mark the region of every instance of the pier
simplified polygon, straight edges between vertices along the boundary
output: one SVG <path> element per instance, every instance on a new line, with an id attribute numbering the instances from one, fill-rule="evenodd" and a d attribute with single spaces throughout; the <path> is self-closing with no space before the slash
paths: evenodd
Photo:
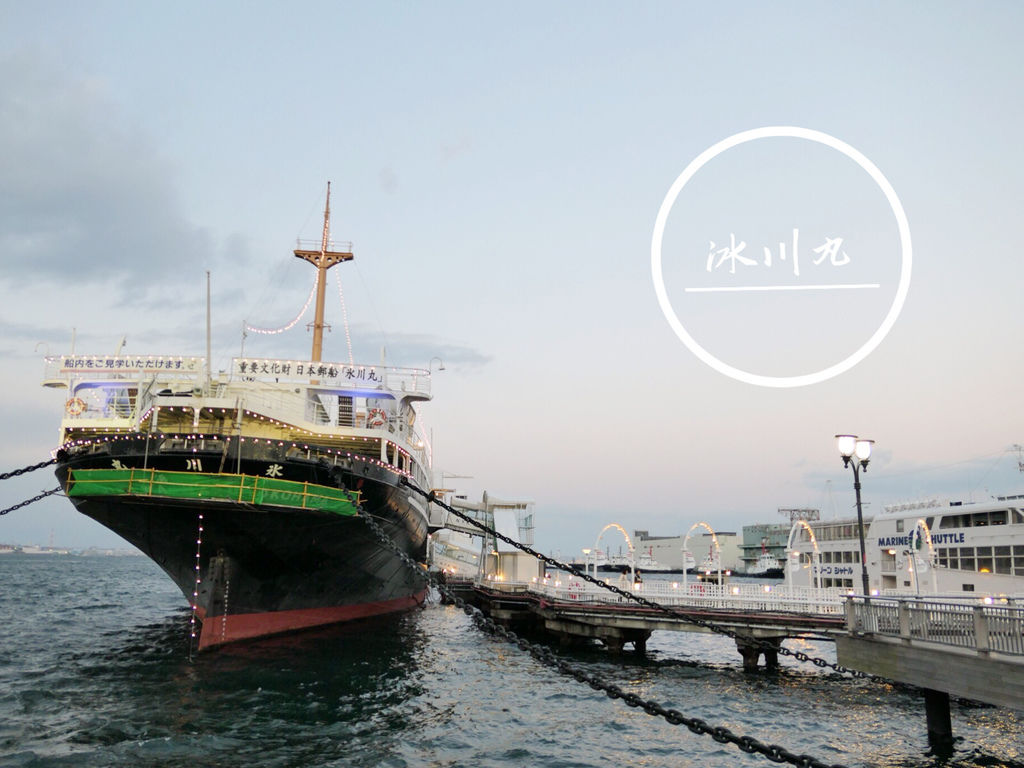
<path id="1" fill-rule="evenodd" d="M 1024 608 L 1011 598 L 982 598 L 944 602 L 913 597 L 863 597 L 831 589 L 802 588 L 768 584 L 727 584 L 655 581 L 628 585 L 630 592 L 658 605 L 644 604 L 570 574 L 563 578 L 539 578 L 528 583 L 510 583 L 494 578 L 461 584 L 462 592 L 493 619 L 508 626 L 547 633 L 567 645 L 598 641 L 615 654 L 629 645 L 642 654 L 653 631 L 717 632 L 734 638 L 746 671 L 756 671 L 763 655 L 765 669 L 775 669 L 784 639 L 817 636 L 837 643 L 837 670 L 858 672 L 918 687 L 923 691 L 928 739 L 936 754 L 949 754 L 954 746 L 949 703 L 950 695 L 1024 711 Z"/>
<path id="2" fill-rule="evenodd" d="M 710 632 L 716 626 L 735 636 L 737 648 L 743 658 L 744 669 L 755 670 L 763 654 L 766 668 L 776 668 L 779 645 L 787 638 L 834 636 L 846 631 L 846 598 L 838 591 L 765 584 L 719 584 L 689 581 L 672 582 L 656 580 L 626 585 L 632 594 L 672 610 L 667 612 L 638 603 L 602 587 L 570 576 L 566 578 L 542 578 L 526 583 L 513 583 L 492 579 L 462 585 L 463 593 L 493 618 L 510 626 L 547 633 L 565 644 L 578 644 L 596 640 L 613 652 L 622 652 L 627 644 L 642 654 L 652 631 Z"/>
<path id="3" fill-rule="evenodd" d="M 928 734 L 932 746 L 945 750 L 953 745 L 949 703 L 950 695 L 1024 711 L 1024 607 L 1007 600 L 1000 606 L 991 598 L 972 604 L 943 602 L 910 598 L 890 599 L 851 597 L 847 603 L 847 631 L 836 636 L 838 658 L 844 666 L 923 688 Z"/>

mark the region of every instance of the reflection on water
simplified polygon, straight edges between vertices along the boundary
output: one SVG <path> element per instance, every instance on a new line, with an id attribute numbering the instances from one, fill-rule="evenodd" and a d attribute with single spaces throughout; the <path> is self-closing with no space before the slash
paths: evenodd
<path id="1" fill-rule="evenodd" d="M 17 766 L 156 766 L 179 765 L 254 766 L 703 766 L 768 765 L 767 761 L 635 711 L 545 667 L 518 649 L 485 636 L 456 608 L 432 605 L 417 613 L 225 647 L 187 661 L 188 611 L 176 590 L 152 564 L 137 558 L 38 558 L 6 556 L 0 563 L 2 615 L 17 616 L 0 648 L 0 763 Z M 574 662 L 634 692 L 703 719 L 822 760 L 857 766 L 1024 766 L 1024 723 L 1019 712 L 961 704 L 953 706 L 954 732 L 961 738 L 955 758 L 944 763 L 928 756 L 922 701 L 914 690 L 847 678 L 784 658 L 778 674 L 743 674 L 733 641 L 709 635 L 660 632 L 651 637 L 647 658 L 583 649 L 569 653 Z M 830 642 L 807 640 L 791 647 L 834 659 Z"/>

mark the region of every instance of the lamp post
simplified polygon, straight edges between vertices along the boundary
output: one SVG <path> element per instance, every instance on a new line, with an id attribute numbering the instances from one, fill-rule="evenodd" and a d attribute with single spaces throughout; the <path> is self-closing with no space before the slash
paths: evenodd
<path id="1" fill-rule="evenodd" d="M 837 447 L 844 463 L 844 467 L 852 467 L 854 478 L 854 485 L 856 500 L 861 561 L 861 570 L 863 593 L 865 597 L 869 596 L 869 592 L 861 495 L 861 487 L 859 473 L 860 469 L 867 469 L 874 440 L 861 439 L 854 435 L 836 435 Z"/>

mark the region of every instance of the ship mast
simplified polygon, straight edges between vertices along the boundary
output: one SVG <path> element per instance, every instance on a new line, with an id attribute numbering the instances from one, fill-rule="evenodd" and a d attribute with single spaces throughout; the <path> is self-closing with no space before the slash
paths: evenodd
<path id="1" fill-rule="evenodd" d="M 328 251 L 330 230 L 330 182 L 328 182 L 321 245 L 319 250 L 294 249 L 294 255 L 313 264 L 318 269 L 315 319 L 313 325 L 313 340 L 311 361 L 319 363 L 322 359 L 322 349 L 324 324 L 324 312 L 327 270 L 336 264 L 354 259 L 352 251 Z"/>

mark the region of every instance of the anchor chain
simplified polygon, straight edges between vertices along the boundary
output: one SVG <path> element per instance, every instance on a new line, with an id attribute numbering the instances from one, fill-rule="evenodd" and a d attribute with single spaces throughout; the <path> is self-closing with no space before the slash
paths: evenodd
<path id="1" fill-rule="evenodd" d="M 485 532 L 557 569 L 569 572 L 582 579 L 646 607 L 672 617 L 695 625 L 714 633 L 729 637 L 748 646 L 753 646 L 761 650 L 770 650 L 793 658 L 801 662 L 809 662 L 820 668 L 830 668 L 836 672 L 848 674 L 855 678 L 870 679 L 888 683 L 886 678 L 852 669 L 819 657 L 812 657 L 801 651 L 794 651 L 758 638 L 747 636 L 709 620 L 685 614 L 591 576 L 570 565 L 559 561 L 518 542 L 459 511 L 437 498 L 435 492 L 425 492 L 403 476 L 401 482 L 430 502 L 434 503 L 463 520 L 472 524 Z"/>
<path id="2" fill-rule="evenodd" d="M 653 717 L 660 717 L 674 725 L 684 725 L 692 732 L 699 735 L 709 735 L 718 743 L 729 743 L 748 754 L 760 754 L 776 763 L 786 763 L 803 768 L 846 768 L 840 764 L 827 764 L 808 754 L 797 754 L 777 744 L 766 744 L 751 736 L 737 734 L 725 726 L 713 726 L 702 719 L 688 717 L 676 709 L 668 708 L 653 700 L 647 700 L 576 666 L 553 653 L 548 647 L 532 642 L 495 622 L 476 607 L 470 605 L 423 569 L 400 547 L 389 537 L 383 527 L 356 503 L 360 515 L 382 544 L 394 553 L 426 584 L 438 590 L 469 617 L 478 628 L 520 648 L 545 665 L 590 686 L 594 690 L 603 691 L 609 698 L 620 699 L 630 708 L 640 708 Z"/>
<path id="3" fill-rule="evenodd" d="M 61 487 L 58 486 L 48 491 L 45 491 L 31 498 L 5 509 L 0 510 L 0 516 L 8 514 L 8 513 L 29 505 L 42 499 L 55 494 L 61 491 Z"/>
<path id="4" fill-rule="evenodd" d="M 52 458 L 49 460 L 22 468 L 17 469 L 10 472 L 0 473 L 0 480 L 5 480 L 37 470 L 56 463 L 56 459 Z"/>

